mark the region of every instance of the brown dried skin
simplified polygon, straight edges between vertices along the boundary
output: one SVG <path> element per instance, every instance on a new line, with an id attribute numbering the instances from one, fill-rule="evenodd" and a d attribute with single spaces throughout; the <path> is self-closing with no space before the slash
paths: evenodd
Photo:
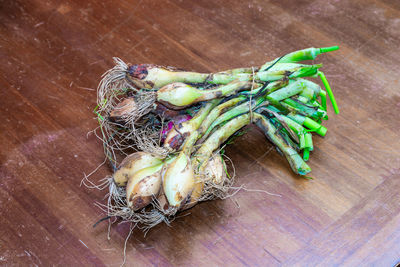
<path id="1" fill-rule="evenodd" d="M 162 163 L 162 159 L 150 153 L 144 152 L 135 152 L 124 159 L 121 163 L 117 171 L 114 173 L 113 178 L 114 181 L 117 186 L 125 186 L 130 178 L 137 172 L 142 169 L 156 165 L 160 164 Z"/>
<path id="2" fill-rule="evenodd" d="M 125 123 L 126 118 L 130 117 L 129 116 L 137 111 L 137 106 L 133 97 L 132 97 L 125 99 L 117 105 L 114 108 L 111 112 L 109 116 L 109 120 L 120 123 Z"/>
<path id="3" fill-rule="evenodd" d="M 154 166 L 145 168 L 135 173 L 128 181 L 126 188 L 126 192 L 128 207 L 135 211 L 144 207 L 148 205 L 152 200 L 152 199 L 157 197 L 160 191 L 162 183 L 161 172 L 162 164 Z"/>
<path id="4" fill-rule="evenodd" d="M 175 125 L 175 127 L 169 131 L 163 145 L 166 148 L 171 152 L 179 150 L 188 135 L 192 132 L 196 130 L 196 125 L 195 125 L 190 121 L 192 120 L 188 120 L 188 121 Z"/>
<path id="5" fill-rule="evenodd" d="M 162 187 L 157 198 L 157 200 L 159 207 L 160 210 L 165 212 L 166 211 L 167 211 L 169 207 L 167 199 L 162 189 Z"/>
<path id="6" fill-rule="evenodd" d="M 150 89 L 153 88 L 154 84 L 146 80 L 148 74 L 148 70 L 158 66 L 151 64 L 138 64 L 136 65 L 129 65 L 127 71 L 127 76 L 126 76 L 129 81 L 138 88 L 146 88 Z"/>
<path id="7" fill-rule="evenodd" d="M 180 113 L 179 111 L 170 109 L 164 105 L 158 102 L 157 101 L 154 105 L 154 112 L 161 117 L 168 120 L 172 119 L 177 116 L 181 114 Z"/>
<path id="8" fill-rule="evenodd" d="M 172 132 L 170 136 L 172 136 L 169 140 L 168 138 L 168 143 L 164 143 L 167 144 L 165 147 L 169 148 L 170 151 L 177 151 L 183 144 L 189 133 L 187 132 L 182 133 L 174 129 L 173 129 L 169 132 Z"/>

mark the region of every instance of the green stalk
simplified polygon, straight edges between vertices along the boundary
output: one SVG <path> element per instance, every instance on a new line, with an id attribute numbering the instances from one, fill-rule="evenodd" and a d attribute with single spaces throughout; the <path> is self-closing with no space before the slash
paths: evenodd
<path id="1" fill-rule="evenodd" d="M 309 76 L 313 76 L 317 75 L 318 71 L 322 64 L 309 65 L 299 64 L 291 64 L 289 68 L 280 70 L 275 70 L 259 71 L 254 74 L 254 80 L 257 82 L 263 81 L 263 82 L 280 80 L 284 78 L 296 78 Z M 230 82 L 236 79 L 243 81 L 253 81 L 253 74 L 251 73 L 228 74 L 222 73 L 216 73 L 209 76 L 205 82 L 212 84 L 225 84 Z"/>
<path id="2" fill-rule="evenodd" d="M 283 127 L 282 132 L 291 137 L 290 140 L 294 140 L 297 144 L 300 144 L 300 137 L 299 130 L 298 132 L 299 127 L 295 127 L 296 125 L 291 121 L 285 118 L 285 116 L 281 114 L 280 115 L 278 110 L 278 112 L 274 111 L 273 106 L 267 106 L 265 107 L 261 107 L 255 110 L 256 112 L 260 114 L 264 114 L 265 112 L 269 114 L 267 117 L 273 122 L 275 126 L 279 127 Z"/>
<path id="3" fill-rule="evenodd" d="M 258 71 L 258 68 L 254 68 L 249 67 L 245 68 L 237 68 L 224 71 L 218 72 L 218 74 L 232 74 L 234 75 L 242 73 L 253 73 L 253 71 L 256 72 Z"/>
<path id="4" fill-rule="evenodd" d="M 318 70 L 318 75 L 323 83 L 328 93 L 328 95 L 331 101 L 331 103 L 336 114 L 339 114 L 339 110 L 332 90 L 323 72 L 319 71 Z"/>
<path id="5" fill-rule="evenodd" d="M 299 145 L 300 141 L 297 135 L 290 128 L 283 119 L 279 116 L 277 117 L 268 117 L 273 126 L 277 129 L 277 133 L 284 139 L 287 144 L 297 151 L 300 150 Z M 257 113 L 262 114 L 258 112 L 257 110 Z"/>
<path id="6" fill-rule="evenodd" d="M 304 149 L 303 153 L 303 157 L 304 161 L 308 161 L 309 157 L 310 150 L 311 152 L 313 149 L 312 135 L 309 133 L 308 133 L 305 135 L 306 139 L 305 137 L 306 147 Z"/>
<path id="7" fill-rule="evenodd" d="M 325 136 L 327 131 L 327 128 L 318 123 L 311 119 L 306 117 L 299 114 L 288 114 L 287 116 L 294 121 L 306 127 L 312 131 L 322 136 Z"/>
<path id="8" fill-rule="evenodd" d="M 239 93 L 242 95 L 252 95 L 252 96 L 260 94 L 266 94 L 271 93 L 279 89 L 288 85 L 289 83 L 290 82 L 286 79 L 284 79 L 282 80 L 274 81 L 267 84 L 263 86 L 257 88 L 253 88 L 253 90 L 249 91 L 243 91 Z"/>
<path id="9" fill-rule="evenodd" d="M 313 151 L 313 146 L 312 135 L 311 133 L 307 133 L 305 136 L 305 141 L 306 147 L 310 150 L 308 151 Z"/>
<path id="10" fill-rule="evenodd" d="M 257 120 L 256 124 L 264 133 L 269 140 L 279 148 L 279 149 L 284 155 L 288 161 L 291 167 L 294 172 L 300 175 L 305 175 L 311 171 L 311 169 L 304 161 L 295 149 L 294 149 L 288 144 L 286 142 L 277 132 L 277 130 L 267 118 L 260 114 L 256 113 L 255 112 L 254 116 Z"/>
<path id="11" fill-rule="evenodd" d="M 200 133 L 200 135 L 203 135 L 214 121 L 223 113 L 228 109 L 240 102 L 246 100 L 246 96 L 240 96 L 235 98 L 234 98 L 220 104 L 211 110 L 211 111 L 206 118 L 202 123 L 198 130 Z"/>
<path id="12" fill-rule="evenodd" d="M 294 98 L 298 101 L 304 104 L 308 104 L 310 103 L 310 99 L 307 97 L 300 95 L 296 95 Z"/>
<path id="13" fill-rule="evenodd" d="M 285 128 L 290 128 L 291 132 L 292 130 L 297 137 L 298 138 L 293 138 L 299 145 L 299 149 L 301 150 L 305 148 L 306 147 L 306 143 L 305 136 L 307 134 L 307 130 L 300 124 L 295 121 L 289 117 L 282 114 L 278 114 L 279 110 L 273 107 L 274 106 L 269 106 L 267 107 L 263 107 L 259 109 L 256 110 L 256 112 L 262 114 L 263 111 L 270 113 L 276 117 L 281 123 Z"/>
<path id="14" fill-rule="evenodd" d="M 303 159 L 304 161 L 308 161 L 309 159 L 309 152 L 310 152 L 308 148 L 305 148 L 303 151 Z"/>
<path id="15" fill-rule="evenodd" d="M 272 61 L 265 63 L 260 69 L 260 70 L 264 70 L 271 66 L 272 64 L 276 62 L 283 63 L 289 63 L 302 61 L 307 60 L 313 60 L 320 54 L 332 51 L 338 50 L 340 48 L 337 46 L 332 46 L 334 47 L 314 48 L 309 48 L 292 52 L 283 56 L 284 57 L 277 58 Z M 272 67 L 273 68 L 276 66 Z"/>
<path id="16" fill-rule="evenodd" d="M 316 96 L 315 91 L 305 85 L 304 86 L 304 90 L 298 95 L 303 97 L 310 101 L 313 100 L 315 100 L 317 95 Z"/>
<path id="17" fill-rule="evenodd" d="M 326 111 L 317 108 L 310 107 L 300 102 L 294 100 L 290 98 L 287 98 L 280 102 L 282 106 L 283 106 L 288 110 L 294 112 L 299 113 L 308 117 L 310 117 L 317 120 L 326 117 Z"/>
<path id="18" fill-rule="evenodd" d="M 317 100 L 312 100 L 304 103 L 313 107 L 321 109 L 321 110 L 325 111 L 321 105 Z"/>
<path id="19" fill-rule="evenodd" d="M 252 100 L 251 107 L 254 109 L 258 107 L 267 100 L 269 102 L 278 103 L 278 105 L 281 100 L 300 93 L 304 88 L 302 81 L 297 81 L 292 83 L 285 87 L 273 92 L 266 96 L 257 98 Z M 200 140 L 203 141 L 212 131 L 215 127 L 232 118 L 241 114 L 246 113 L 250 111 L 250 101 L 249 101 L 235 107 L 228 111 L 224 113 L 214 120 L 213 122 L 208 128 Z"/>
<path id="20" fill-rule="evenodd" d="M 299 148 L 300 150 L 305 148 L 306 146 L 305 138 L 306 130 L 306 129 L 296 122 L 292 120 L 288 117 L 283 115 L 281 115 L 283 119 L 290 128 L 292 130 L 296 133 L 299 139 Z"/>
<path id="21" fill-rule="evenodd" d="M 326 112 L 316 99 L 310 99 L 307 97 L 303 96 L 303 92 L 301 92 L 301 93 L 292 97 L 291 98 L 291 99 L 304 105 L 310 108 L 312 108 L 316 110 L 319 110 L 319 112 L 326 114 L 324 118 L 325 119 L 327 119 L 327 116 Z"/>
<path id="22" fill-rule="evenodd" d="M 302 81 L 304 83 L 305 87 L 306 87 L 314 91 L 314 95 L 313 93 L 314 98 L 315 98 L 320 95 L 321 89 L 321 88 L 318 84 L 313 82 L 306 79 L 299 78 L 298 81 Z"/>
<path id="23" fill-rule="evenodd" d="M 213 130 L 214 128 L 223 123 L 229 120 L 242 114 L 247 113 L 250 111 L 250 101 L 248 101 L 244 103 L 233 108 L 222 114 L 217 118 L 213 121 L 213 122 L 207 129 L 200 140 L 199 139 L 199 143 L 206 139 Z M 254 109 L 264 102 L 265 101 L 262 97 L 255 99 L 252 100 L 252 108 Z"/>
<path id="24" fill-rule="evenodd" d="M 192 125 L 191 130 L 194 131 L 198 129 L 204 120 L 210 112 L 217 104 L 223 100 L 220 99 L 216 99 L 214 100 L 209 102 L 204 105 L 196 114 L 191 120 L 187 121 L 189 123 Z"/>
<path id="25" fill-rule="evenodd" d="M 250 123 L 250 114 L 245 114 L 240 116 L 239 116 L 232 119 L 227 123 L 219 128 L 219 129 L 209 136 L 196 153 L 194 162 L 200 166 L 200 169 L 208 163 L 208 159 L 217 148 L 223 143 L 232 135 L 243 127 Z"/>
<path id="26" fill-rule="evenodd" d="M 271 93 L 266 96 L 266 99 L 272 101 L 280 101 L 290 97 L 298 94 L 302 92 L 305 88 L 304 83 L 301 81 L 295 81 L 297 82 L 289 83 L 289 85 Z"/>
<path id="27" fill-rule="evenodd" d="M 297 78 L 310 76 L 314 76 L 318 73 L 318 69 L 323 66 L 321 65 L 323 64 L 307 65 L 303 65 L 297 64 L 297 66 L 283 70 L 274 70 L 262 71 L 258 72 L 255 76 L 256 80 L 265 81 L 273 81 L 281 79 L 286 77 L 289 78 Z"/>
<path id="28" fill-rule="evenodd" d="M 323 90 L 321 90 L 320 94 L 322 109 L 326 111 L 327 111 L 327 107 L 326 96 L 326 92 Z"/>

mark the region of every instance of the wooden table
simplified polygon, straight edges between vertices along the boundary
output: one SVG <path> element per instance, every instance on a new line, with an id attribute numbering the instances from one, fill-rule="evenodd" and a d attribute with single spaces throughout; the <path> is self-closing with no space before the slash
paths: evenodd
<path id="1" fill-rule="evenodd" d="M 400 2 L 387 0 L 245 1 L 178 1 L 56 1 L 2 1 L 0 11 L 0 111 L 1 175 L 0 192 L 0 265 L 64 266 L 93 265 L 119 266 L 123 260 L 124 241 L 129 231 L 128 224 L 113 225 L 107 238 L 108 226 L 106 221 L 93 229 L 92 224 L 105 215 L 93 203 L 102 200 L 105 192 L 79 186 L 81 179 L 104 160 L 101 143 L 89 132 L 96 127 L 93 111 L 96 99 L 95 89 L 102 73 L 113 66 L 112 57 L 117 56 L 131 63 L 153 63 L 206 72 L 245 66 L 256 66 L 285 53 L 304 48 L 339 45 L 341 50 L 318 57 L 334 90 L 341 112 L 337 116 L 329 108 L 330 120 L 325 124 L 329 130 L 325 138 L 315 137 L 315 151 L 311 153 L 312 180 L 303 179 L 293 174 L 285 161 L 255 128 L 228 147 L 227 153 L 235 163 L 238 186 L 271 192 L 280 196 L 242 190 L 230 199 L 203 203 L 190 210 L 190 215 L 176 219 L 170 227 L 164 224 L 154 227 L 145 238 L 139 229 L 134 230 L 126 246 L 127 265 L 252 266 L 300 265 L 392 266 L 400 259 L 400 87 Z M 109 166 L 102 166 L 90 179 L 97 181 L 111 173 Z"/>

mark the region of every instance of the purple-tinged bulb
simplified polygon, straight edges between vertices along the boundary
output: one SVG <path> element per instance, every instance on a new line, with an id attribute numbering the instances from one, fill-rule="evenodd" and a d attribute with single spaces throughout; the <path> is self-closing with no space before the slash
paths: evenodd
<path id="1" fill-rule="evenodd" d="M 174 127 L 174 124 L 178 129 L 180 128 L 180 124 L 193 118 L 192 117 L 192 116 L 191 116 L 187 114 L 183 115 L 179 115 L 175 117 L 171 120 L 165 125 L 164 126 L 162 130 L 161 141 L 163 144 L 168 134 Z"/>

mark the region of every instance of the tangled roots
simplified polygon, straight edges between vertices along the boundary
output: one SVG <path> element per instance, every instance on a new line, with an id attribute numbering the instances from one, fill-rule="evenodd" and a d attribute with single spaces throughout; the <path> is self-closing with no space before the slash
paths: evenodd
<path id="1" fill-rule="evenodd" d="M 124 187 L 119 187 L 111 180 L 109 184 L 109 188 L 108 199 L 107 204 L 98 203 L 94 204 L 99 207 L 101 210 L 107 214 L 107 217 L 116 217 L 120 218 L 124 222 L 129 222 L 135 225 L 146 233 L 152 228 L 160 223 L 165 222 L 168 226 L 174 220 L 177 209 L 171 209 L 164 211 L 158 202 L 156 198 L 153 198 L 151 205 L 142 209 L 138 211 L 134 211 L 128 207 L 126 200 L 126 192 Z"/>
<path id="2" fill-rule="evenodd" d="M 236 194 L 236 189 L 233 185 L 235 181 L 235 169 L 233 163 L 231 159 L 225 155 L 222 156 L 226 158 L 230 165 L 233 171 L 233 175 L 229 175 L 226 165 L 225 159 L 223 160 L 224 174 L 221 180 L 217 182 L 212 179 L 210 179 L 203 174 L 198 174 L 202 178 L 204 182 L 204 186 L 202 194 L 198 202 L 205 201 L 217 199 L 225 199 L 235 194 Z M 212 157 L 221 157 L 219 153 L 214 153 Z"/>
<path id="3" fill-rule="evenodd" d="M 128 82 L 126 76 L 128 65 L 118 58 L 114 58 L 115 66 L 103 74 L 102 79 L 98 86 L 97 103 L 96 113 L 98 118 L 101 135 L 95 132 L 96 136 L 102 141 L 105 154 L 114 167 L 118 165 L 116 151 L 120 152 L 125 155 L 134 151 L 139 150 L 153 153 L 165 158 L 168 152 L 159 145 L 159 135 L 162 123 L 158 117 L 152 116 L 147 116 L 153 108 L 155 100 L 155 92 L 139 90 Z M 121 102 L 131 96 L 133 100 L 134 107 L 130 109 L 130 112 L 124 113 L 118 121 L 111 120 L 109 115 L 120 107 Z M 148 120 L 158 120 L 158 123 L 147 124 Z"/>
<path id="4" fill-rule="evenodd" d="M 102 75 L 102 79 L 99 84 L 97 90 L 97 102 L 99 109 L 99 113 L 109 113 L 112 108 L 116 103 L 119 97 L 125 94 L 128 90 L 138 91 L 135 87 L 130 84 L 126 78 L 126 76 L 128 65 L 118 58 L 113 58 L 116 65 L 111 69 L 106 72 Z"/>

